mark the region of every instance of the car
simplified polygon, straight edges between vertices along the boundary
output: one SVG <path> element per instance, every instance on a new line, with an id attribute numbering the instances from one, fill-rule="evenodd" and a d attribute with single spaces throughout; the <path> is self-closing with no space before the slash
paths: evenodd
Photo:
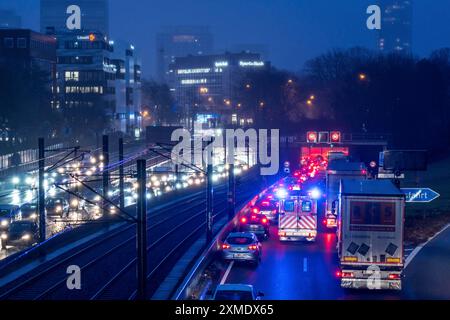
<path id="1" fill-rule="evenodd" d="M 22 216 L 22 219 L 27 220 L 36 221 L 38 217 L 38 207 L 36 203 L 25 203 L 20 207 L 20 211 Z"/>
<path id="2" fill-rule="evenodd" d="M 270 220 L 264 215 L 259 213 L 257 207 L 252 209 L 256 210 L 242 216 L 239 221 L 239 228 L 241 232 L 247 232 L 255 234 L 259 239 L 266 239 L 270 237 Z"/>
<path id="3" fill-rule="evenodd" d="M 13 221 L 20 220 L 21 218 L 20 211 L 20 207 L 16 205 L 5 204 L 1 204 L 3 205 L 0 205 L 0 231 L 2 231 L 7 230 L 9 226 Z"/>
<path id="4" fill-rule="evenodd" d="M 278 201 L 274 200 L 272 196 L 272 198 L 264 198 L 260 200 L 259 199 L 251 209 L 252 213 L 254 213 L 264 215 L 268 220 L 272 222 L 276 222 L 278 218 Z"/>
<path id="5" fill-rule="evenodd" d="M 47 216 L 53 217 L 54 216 L 60 216 L 62 219 L 69 210 L 69 206 L 68 201 L 62 198 L 51 198 L 47 200 L 46 205 L 46 210 Z"/>
<path id="6" fill-rule="evenodd" d="M 225 261 L 241 261 L 253 263 L 254 265 L 258 265 L 261 260 L 262 250 L 262 246 L 257 237 L 254 233 L 246 232 L 233 232 L 228 235 L 226 239 L 222 245 L 222 256 Z"/>
<path id="7" fill-rule="evenodd" d="M 28 247 L 36 242 L 38 235 L 38 227 L 35 222 L 31 221 L 21 220 L 23 221 L 15 221 L 10 224 L 8 231 L 4 231 L 1 235 L 2 245 L 2 249 L 6 249 L 7 245 L 14 245 L 18 247 Z"/>
<path id="8" fill-rule="evenodd" d="M 221 301 L 228 301 L 239 300 L 246 301 L 259 300 L 265 295 L 260 292 L 257 293 L 252 285 L 240 284 L 219 284 L 216 289 L 212 300 Z"/>

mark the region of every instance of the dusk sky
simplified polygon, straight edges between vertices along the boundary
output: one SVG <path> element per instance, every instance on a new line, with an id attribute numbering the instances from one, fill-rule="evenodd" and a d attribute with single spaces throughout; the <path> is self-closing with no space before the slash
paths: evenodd
<path id="1" fill-rule="evenodd" d="M 376 31 L 369 31 L 365 25 L 367 16 L 365 12 L 368 5 L 375 4 L 377 0 L 346 0 L 342 1 L 328 0 L 201 0 L 111 0 L 111 37 L 116 40 L 126 40 L 135 44 L 143 61 L 143 67 L 145 75 L 152 75 L 154 71 L 155 35 L 161 26 L 174 25 L 205 25 L 210 26 L 214 35 L 216 51 L 224 50 L 236 44 L 245 43 L 265 44 L 269 49 L 270 59 L 276 67 L 297 71 L 301 69 L 306 60 L 335 47 L 344 48 L 354 46 L 376 47 Z M 450 25 L 448 21 L 450 14 L 450 0 L 414 0 L 413 47 L 415 55 L 426 56 L 435 48 L 450 47 Z M 11 8 L 23 17 L 23 26 L 39 30 L 39 0 L 0 0 L 0 8 Z"/>

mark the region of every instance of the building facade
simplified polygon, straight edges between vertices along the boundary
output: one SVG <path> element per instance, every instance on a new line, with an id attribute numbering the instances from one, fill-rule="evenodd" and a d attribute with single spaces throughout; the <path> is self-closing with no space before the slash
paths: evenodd
<path id="1" fill-rule="evenodd" d="M 378 46 L 379 50 L 384 53 L 388 53 L 393 52 L 405 54 L 411 54 L 412 50 L 412 21 L 413 15 L 412 0 L 380 0 L 379 4 L 382 11 L 382 20 L 381 29 L 379 33 Z"/>
<path id="2" fill-rule="evenodd" d="M 116 73 L 115 65 L 112 62 L 110 56 L 113 51 L 113 46 L 106 36 L 99 32 L 72 31 L 57 34 L 58 41 L 57 54 L 57 99 L 55 103 L 55 109 L 72 110 L 78 108 L 82 110 L 102 104 L 105 117 L 112 118 L 114 113 L 115 105 L 115 89 L 114 85 Z"/>
<path id="3" fill-rule="evenodd" d="M 13 10 L 0 10 L 0 29 L 5 28 L 9 28 L 18 29 L 22 28 L 22 21 L 21 17 L 16 14 Z"/>
<path id="4" fill-rule="evenodd" d="M 56 68 L 57 58 L 56 53 L 57 41 L 55 37 L 38 33 L 28 29 L 0 29 L 0 68 L 7 67 L 13 70 L 24 70 L 27 72 L 44 72 L 44 76 L 48 78 L 48 90 L 54 94 L 56 91 Z M 7 119 L 0 117 L 0 141 L 9 141 L 10 131 L 7 124 Z M 53 103 L 55 97 L 53 97 L 52 102 Z"/>
<path id="5" fill-rule="evenodd" d="M 115 109 L 114 126 L 116 130 L 125 132 L 136 137 L 140 136 L 142 128 L 142 120 L 141 107 L 142 103 L 141 90 L 141 65 L 136 53 L 134 46 L 130 44 L 120 44 L 115 46 L 114 53 L 114 58 L 112 61 L 116 68 L 115 93 Z"/>
<path id="6" fill-rule="evenodd" d="M 213 53 L 213 37 L 208 27 L 194 26 L 180 26 L 176 27 L 165 27 L 156 35 L 156 71 L 157 79 L 161 82 L 168 82 L 169 78 L 169 65 L 174 63 L 176 57 L 181 57 L 189 55 L 208 55 Z"/>
<path id="7" fill-rule="evenodd" d="M 176 58 L 174 63 L 170 67 L 169 71 L 170 77 L 170 85 L 172 93 L 178 106 L 183 112 L 185 125 L 192 125 L 193 121 L 213 124 L 223 123 L 228 124 L 241 122 L 236 111 L 240 106 L 237 95 L 237 90 L 247 73 L 265 70 L 270 67 L 270 63 L 262 60 L 259 54 L 243 52 L 244 53 L 228 53 L 217 55 L 193 56 L 182 57 Z M 244 119 L 245 122 L 251 122 L 253 119 Z"/>
<path id="8" fill-rule="evenodd" d="M 40 0 L 40 16 L 41 32 L 46 33 L 49 28 L 54 30 L 56 33 L 63 32 L 70 30 L 80 30 L 89 31 L 94 30 L 108 36 L 109 34 L 109 0 Z"/>

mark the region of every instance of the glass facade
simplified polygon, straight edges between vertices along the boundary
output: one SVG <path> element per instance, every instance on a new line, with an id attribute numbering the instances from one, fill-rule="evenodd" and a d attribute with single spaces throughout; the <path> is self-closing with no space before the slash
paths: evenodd
<path id="1" fill-rule="evenodd" d="M 412 0 L 380 0 L 380 6 L 382 10 L 382 23 L 378 43 L 378 47 L 381 52 L 394 52 L 410 54 L 412 49 Z"/>

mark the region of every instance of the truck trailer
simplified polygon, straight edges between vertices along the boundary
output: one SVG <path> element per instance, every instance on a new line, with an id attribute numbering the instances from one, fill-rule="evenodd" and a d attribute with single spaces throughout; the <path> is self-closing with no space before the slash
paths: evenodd
<path id="1" fill-rule="evenodd" d="M 355 289 L 379 289 L 402 290 L 401 277 L 404 266 L 403 234 L 404 230 L 405 195 L 389 180 L 371 180 L 359 181 L 342 179 L 340 186 L 338 228 L 338 251 L 340 266 L 341 287 Z"/>
<path id="2" fill-rule="evenodd" d="M 345 159 L 337 159 L 329 162 L 326 174 L 326 201 L 324 217 L 324 225 L 328 228 L 335 229 L 337 225 L 338 208 L 337 207 L 340 183 L 341 179 L 349 179 L 359 181 L 367 179 L 367 169 L 363 162 L 350 162 Z"/>

